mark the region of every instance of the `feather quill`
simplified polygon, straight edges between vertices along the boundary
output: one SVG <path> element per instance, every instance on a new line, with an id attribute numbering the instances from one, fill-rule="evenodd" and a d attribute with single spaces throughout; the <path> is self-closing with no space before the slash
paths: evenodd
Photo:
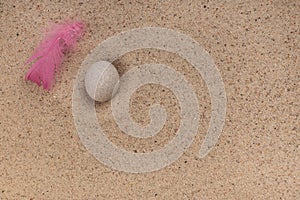
<path id="1" fill-rule="evenodd" d="M 75 47 L 76 43 L 83 33 L 84 27 L 84 23 L 80 21 L 73 21 L 71 22 L 65 22 L 54 26 L 52 30 L 49 31 L 39 45 L 35 50 L 34 54 L 26 61 L 25 65 L 32 63 L 32 65 L 25 77 L 26 80 L 29 80 L 35 83 L 39 86 L 43 85 L 44 90 L 50 90 L 54 82 L 55 76 L 55 72 L 59 70 L 63 60 L 64 55 Z"/>

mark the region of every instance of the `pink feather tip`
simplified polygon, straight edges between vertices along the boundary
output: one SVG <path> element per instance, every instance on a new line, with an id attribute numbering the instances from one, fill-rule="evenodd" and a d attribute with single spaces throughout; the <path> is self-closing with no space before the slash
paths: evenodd
<path id="1" fill-rule="evenodd" d="M 64 54 L 74 48 L 78 39 L 82 36 L 83 32 L 85 26 L 83 22 L 79 21 L 73 21 L 71 22 L 65 22 L 54 26 L 53 29 L 48 32 L 45 37 L 40 43 L 39 46 L 35 49 L 35 53 L 26 61 L 25 65 L 33 63 L 31 67 L 25 76 L 25 80 L 29 80 L 35 83 L 39 86 L 43 85 L 44 90 L 50 90 L 53 84 L 55 76 L 55 72 L 59 70 L 63 60 Z"/>

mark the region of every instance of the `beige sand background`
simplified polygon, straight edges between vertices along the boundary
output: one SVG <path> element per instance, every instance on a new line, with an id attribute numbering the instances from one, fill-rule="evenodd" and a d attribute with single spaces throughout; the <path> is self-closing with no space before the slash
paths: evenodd
<path id="1" fill-rule="evenodd" d="M 0 0 L 0 48 L 1 52 L 0 67 L 0 199 L 300 199 L 299 158 L 299 96 L 300 64 L 299 60 L 300 46 L 299 36 L 300 30 L 300 1 L 295 0 L 285 1 L 158 1 L 61 1 L 57 0 L 33 1 L 11 1 Z M 140 50 L 125 55 L 114 63 L 121 75 L 129 69 L 143 63 L 154 62 L 167 64 L 185 75 L 197 93 L 201 110 L 199 123 L 200 127 L 195 141 L 179 160 L 167 167 L 156 172 L 141 174 L 130 174 L 113 170 L 99 162 L 87 151 L 80 141 L 72 118 L 72 91 L 74 82 L 81 63 L 91 50 L 97 46 L 101 41 L 122 31 L 145 26 L 156 26 L 170 28 L 191 36 L 209 52 L 219 69 L 224 82 L 228 99 L 226 123 L 222 134 L 216 146 L 206 158 L 200 160 L 196 157 L 206 133 L 210 116 L 210 98 L 204 82 L 191 65 L 177 55 L 157 50 Z M 57 78 L 56 86 L 49 93 L 33 84 L 24 82 L 25 69 L 21 67 L 42 38 L 43 29 L 52 21 L 57 23 L 67 18 L 82 19 L 89 25 L 86 34 L 76 50 L 65 58 L 62 72 Z M 103 126 L 111 140 L 119 146 L 134 152 L 148 152 L 162 147 L 175 135 L 180 120 L 178 103 L 172 92 L 158 85 L 145 85 L 132 96 L 131 109 L 133 119 L 145 125 L 149 120 L 147 113 L 150 104 L 158 102 L 166 106 L 169 117 L 164 129 L 155 137 L 147 140 L 137 139 L 127 136 L 118 129 L 111 114 L 110 103 L 96 105 L 99 121 Z"/>

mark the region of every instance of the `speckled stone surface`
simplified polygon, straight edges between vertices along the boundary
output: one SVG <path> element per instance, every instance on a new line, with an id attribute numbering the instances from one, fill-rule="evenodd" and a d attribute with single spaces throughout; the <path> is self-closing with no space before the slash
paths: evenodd
<path id="1" fill-rule="evenodd" d="M 300 160 L 299 156 L 300 70 L 300 1 L 211 1 L 80 1 L 0 1 L 0 48 L 1 52 L 0 67 L 0 199 L 299 199 L 299 168 Z M 158 171 L 144 174 L 130 174 L 112 170 L 96 160 L 86 149 L 79 139 L 72 116 L 72 94 L 73 84 L 81 63 L 90 51 L 96 47 L 101 41 L 122 31 L 145 26 L 159 26 L 173 29 L 191 36 L 209 52 L 219 69 L 225 84 L 227 96 L 227 114 L 225 127 L 217 145 L 206 158 L 200 160 L 196 157 L 207 130 L 210 117 L 210 98 L 203 79 L 195 71 L 191 65 L 177 55 L 157 50 L 139 50 L 125 55 L 113 63 L 121 75 L 133 67 L 144 63 L 157 62 L 171 66 L 182 73 L 194 87 L 200 103 L 201 113 L 200 127 L 195 141 L 179 160 L 167 167 Z M 88 30 L 75 51 L 64 60 L 62 73 L 57 78 L 57 83 L 49 93 L 24 80 L 26 69 L 22 66 L 42 37 L 42 31 L 50 21 L 58 22 L 66 18 L 82 19 L 88 23 Z M 138 90 L 131 98 L 131 110 L 133 118 L 142 124 L 150 122 L 146 112 L 153 103 L 161 103 L 170 114 L 165 126 L 159 134 L 149 139 L 138 139 L 122 134 L 113 120 L 109 103 L 95 105 L 99 121 L 107 132 L 107 136 L 117 145 L 134 152 L 143 152 L 152 151 L 163 146 L 175 135 L 180 120 L 178 116 L 180 108 L 174 94 L 168 90 L 156 85 L 146 85 Z"/>

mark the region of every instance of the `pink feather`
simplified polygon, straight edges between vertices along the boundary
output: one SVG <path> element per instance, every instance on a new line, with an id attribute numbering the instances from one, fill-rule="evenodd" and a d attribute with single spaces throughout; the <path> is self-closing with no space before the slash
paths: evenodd
<path id="1" fill-rule="evenodd" d="M 40 86 L 43 85 L 43 89 L 50 90 L 53 84 L 55 76 L 55 72 L 59 70 L 63 60 L 64 54 L 74 48 L 76 43 L 83 33 L 84 27 L 83 22 L 79 21 L 73 22 L 65 22 L 61 24 L 54 26 L 52 30 L 46 35 L 44 39 L 35 50 L 35 53 L 27 60 L 25 64 L 33 63 L 31 67 L 24 78 L 33 82 Z"/>

